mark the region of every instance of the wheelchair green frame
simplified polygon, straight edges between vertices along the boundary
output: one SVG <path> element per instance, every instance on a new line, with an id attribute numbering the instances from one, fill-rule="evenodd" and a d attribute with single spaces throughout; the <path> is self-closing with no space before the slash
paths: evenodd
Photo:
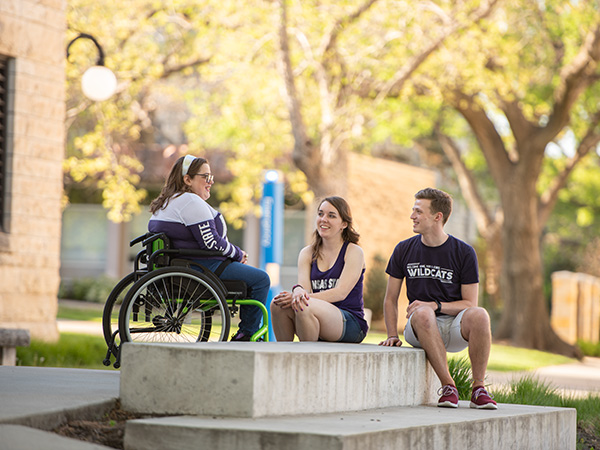
<path id="1" fill-rule="evenodd" d="M 120 344 L 115 343 L 119 332 L 118 327 L 113 329 L 114 320 L 113 311 L 122 295 L 126 294 L 143 276 L 161 267 L 175 267 L 180 266 L 189 267 L 190 260 L 184 258 L 203 258 L 222 255 L 217 253 L 198 250 L 172 249 L 168 244 L 168 238 L 162 233 L 147 233 L 131 241 L 129 246 L 133 246 L 141 242 L 144 248 L 138 253 L 134 263 L 134 271 L 126 276 L 118 283 L 110 294 L 105 305 L 103 316 L 103 331 L 108 348 L 106 356 L 103 362 L 106 366 L 110 365 L 110 359 L 113 354 L 116 358 L 114 368 L 120 367 Z M 227 282 L 222 280 L 213 272 L 203 267 L 205 275 L 212 279 L 215 284 L 214 288 L 220 291 L 232 318 L 238 311 L 238 306 L 254 306 L 260 308 L 263 318 L 263 322 L 261 326 L 253 335 L 250 340 L 254 342 L 261 340 L 268 341 L 269 331 L 268 327 L 269 321 L 269 315 L 267 307 L 258 300 L 236 297 L 234 292 L 229 291 L 226 286 Z M 118 315 L 124 314 L 122 307 Z M 214 300 L 215 306 L 218 300 Z M 208 300 L 208 304 L 212 301 Z"/>
<path id="2" fill-rule="evenodd" d="M 152 242 L 152 254 L 149 260 L 150 264 L 161 255 L 170 253 L 177 256 L 222 256 L 220 253 L 197 250 L 189 250 L 169 249 L 165 244 L 165 237 L 161 232 Z M 224 298 L 229 306 L 235 308 L 235 305 L 242 305 L 255 306 L 261 309 L 263 317 L 263 323 L 259 329 L 253 334 L 250 340 L 253 342 L 260 340 L 268 341 L 268 332 L 269 314 L 265 305 L 258 300 L 250 299 L 232 299 Z M 153 268 L 158 267 L 154 263 Z"/>

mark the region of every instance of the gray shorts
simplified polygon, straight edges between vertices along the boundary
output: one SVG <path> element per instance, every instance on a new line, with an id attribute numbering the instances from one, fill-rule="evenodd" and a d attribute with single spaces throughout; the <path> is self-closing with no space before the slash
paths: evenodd
<path id="1" fill-rule="evenodd" d="M 460 327 L 463 314 L 467 310 L 465 309 L 456 316 L 442 315 L 436 317 L 438 328 L 446 349 L 449 352 L 458 352 L 464 349 L 468 346 L 468 342 L 462 336 Z M 407 323 L 404 332 L 404 337 L 407 342 L 414 347 L 421 348 L 421 346 L 411 326 L 412 314 Z"/>

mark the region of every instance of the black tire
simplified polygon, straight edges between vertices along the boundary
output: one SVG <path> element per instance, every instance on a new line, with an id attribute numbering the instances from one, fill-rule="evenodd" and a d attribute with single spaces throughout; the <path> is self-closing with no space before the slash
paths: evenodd
<path id="1" fill-rule="evenodd" d="M 117 331 L 118 327 L 119 313 L 123 302 L 128 291 L 135 281 L 135 273 L 132 272 L 122 279 L 112 290 L 108 297 L 103 310 L 102 325 L 104 337 L 107 344 L 111 349 L 111 351 L 116 358 L 117 354 L 117 348 L 120 342 L 118 333 L 115 335 L 113 343 L 113 334 Z"/>
<path id="2" fill-rule="evenodd" d="M 167 267 L 154 270 L 140 278 L 129 290 L 125 298 L 119 318 L 119 332 L 121 342 L 136 342 L 185 343 L 227 340 L 230 327 L 230 313 L 221 288 L 209 277 L 198 271 L 183 267 Z"/>

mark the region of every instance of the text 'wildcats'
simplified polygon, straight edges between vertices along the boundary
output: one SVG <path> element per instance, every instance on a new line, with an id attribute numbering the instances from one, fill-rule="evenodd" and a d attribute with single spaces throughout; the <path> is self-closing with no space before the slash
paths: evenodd
<path id="1" fill-rule="evenodd" d="M 410 278 L 425 278 L 438 280 L 443 283 L 451 283 L 453 275 L 453 271 L 452 270 L 440 268 L 439 266 L 425 265 L 421 265 L 421 263 L 411 263 L 407 265 L 407 271 Z"/>

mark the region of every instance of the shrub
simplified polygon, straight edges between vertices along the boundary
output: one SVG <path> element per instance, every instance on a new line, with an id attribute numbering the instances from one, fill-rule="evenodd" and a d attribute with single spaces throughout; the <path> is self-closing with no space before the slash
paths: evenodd
<path id="1" fill-rule="evenodd" d="M 587 356 L 600 357 L 600 342 L 596 343 L 594 343 L 586 341 L 578 340 L 577 343 L 578 346 L 581 350 L 583 354 Z"/>
<path id="2" fill-rule="evenodd" d="M 454 381 L 458 391 L 460 400 L 470 400 L 471 396 L 472 378 L 470 360 L 465 356 L 461 358 L 448 358 L 448 364 L 450 373 Z"/>
<path id="3" fill-rule="evenodd" d="M 96 277 L 86 277 L 77 279 L 72 282 L 71 285 L 61 284 L 59 291 L 59 298 L 65 298 L 100 303 L 104 303 L 112 290 L 119 280 L 103 275 Z"/>
<path id="4" fill-rule="evenodd" d="M 105 369 L 102 363 L 107 348 L 103 337 L 76 334 L 62 333 L 58 342 L 52 343 L 32 339 L 30 347 L 17 347 L 17 365 L 22 366 L 51 367 L 86 368 L 91 369 Z"/>
<path id="5" fill-rule="evenodd" d="M 377 320 L 383 318 L 383 304 L 387 283 L 387 277 L 385 271 L 387 260 L 377 253 L 372 260 L 370 268 L 366 274 L 364 298 L 365 307 L 370 309 L 372 312 L 372 319 Z"/>

